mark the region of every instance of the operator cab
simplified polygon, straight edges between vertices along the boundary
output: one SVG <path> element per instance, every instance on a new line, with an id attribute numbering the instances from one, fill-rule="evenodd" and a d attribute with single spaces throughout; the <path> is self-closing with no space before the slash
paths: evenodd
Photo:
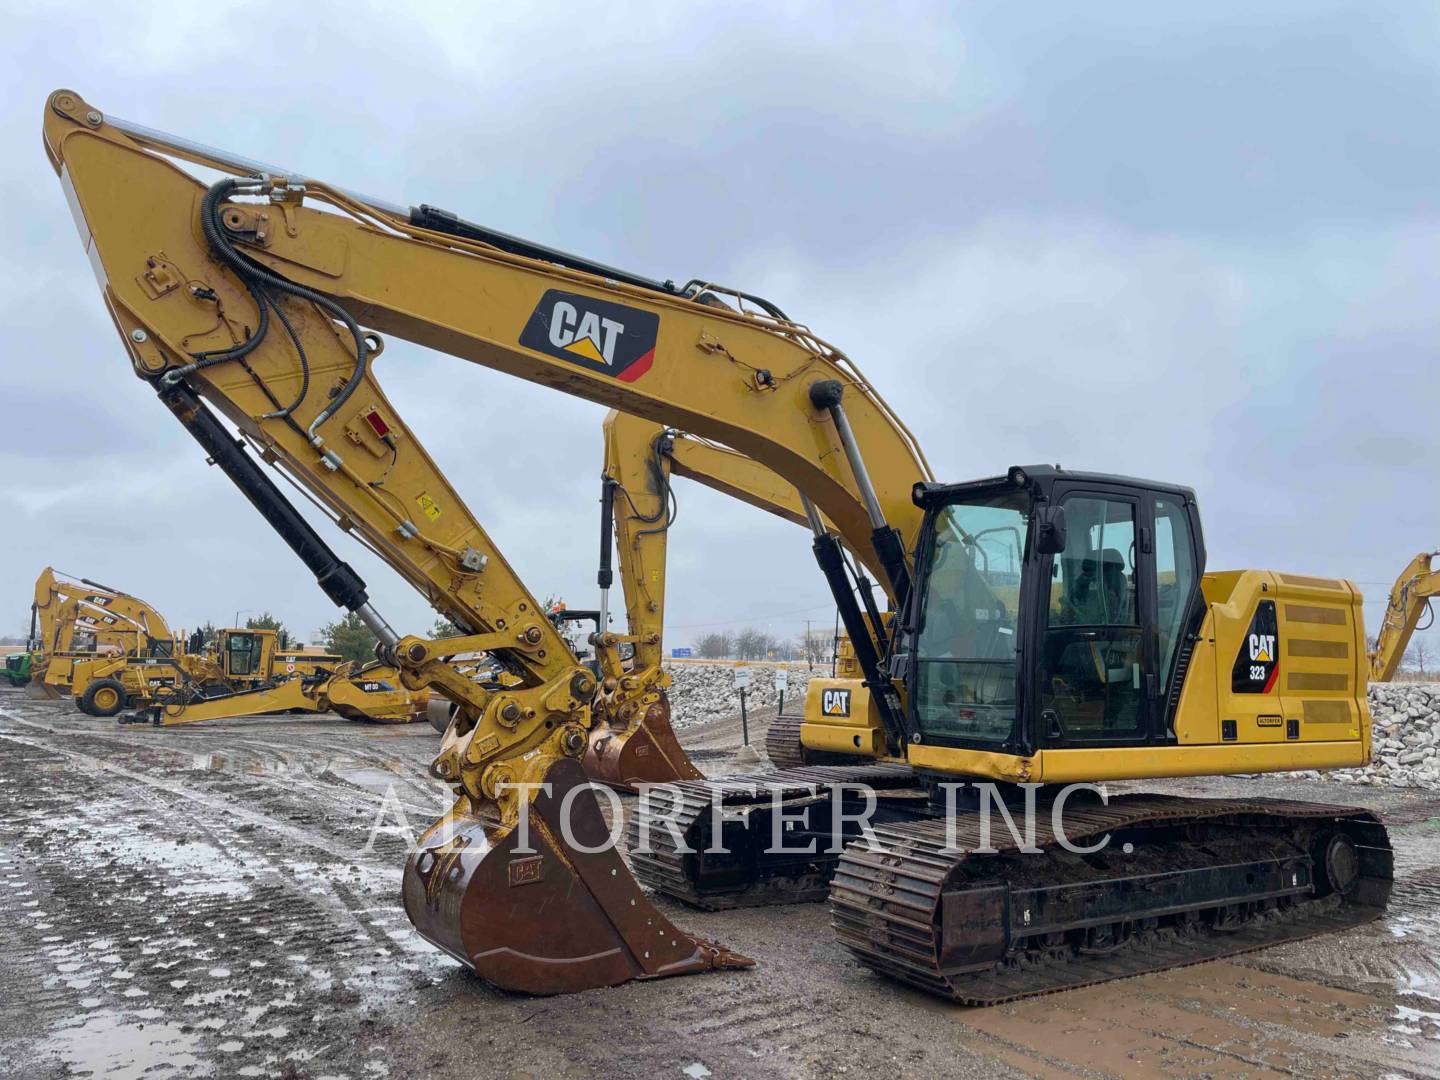
<path id="1" fill-rule="evenodd" d="M 1192 489 L 1108 474 L 1069 472 L 1051 466 L 1013 467 L 1006 476 L 962 484 L 918 483 L 913 498 L 926 511 L 915 561 L 917 582 L 896 654 L 910 674 L 909 719 L 926 743 L 1028 755 L 1047 747 L 1174 743 L 1171 721 L 1189 651 L 1186 646 L 1205 611 L 1200 586 L 1205 559 L 1198 509 Z"/>

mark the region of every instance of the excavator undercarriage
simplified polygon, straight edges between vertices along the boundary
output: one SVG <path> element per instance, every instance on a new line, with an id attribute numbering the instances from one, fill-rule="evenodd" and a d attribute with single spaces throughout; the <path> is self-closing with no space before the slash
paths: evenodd
<path id="1" fill-rule="evenodd" d="M 706 910 L 828 900 L 836 935 L 862 962 L 884 974 L 964 1004 L 987 1005 L 1239 953 L 1368 922 L 1384 911 L 1393 878 L 1391 847 L 1382 824 L 1370 811 L 1279 800 L 1216 800 L 1140 794 L 1107 799 L 1083 790 L 1056 811 L 1054 790 L 1030 791 L 1035 834 L 1024 831 L 1025 791 L 992 787 L 985 808 L 946 807 L 939 793 L 904 766 L 864 765 L 789 769 L 652 789 L 629 819 L 627 841 L 636 878 L 663 895 Z"/>

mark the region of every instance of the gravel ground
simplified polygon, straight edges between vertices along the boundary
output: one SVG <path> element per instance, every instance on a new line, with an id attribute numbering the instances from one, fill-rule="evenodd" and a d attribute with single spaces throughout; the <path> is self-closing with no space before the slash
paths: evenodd
<path id="1" fill-rule="evenodd" d="M 156 731 L 85 719 L 67 703 L 36 702 L 0 689 L 0 882 L 9 901 L 1 909 L 0 1074 L 43 1078 L 72 1076 L 491 1077 L 719 1077 L 1299 1075 L 1440 1076 L 1440 796 L 1420 790 L 1347 785 L 1319 778 L 1219 779 L 1146 785 L 1182 794 L 1274 795 L 1366 805 L 1385 813 L 1397 851 L 1397 886 L 1389 914 L 1376 924 L 1243 957 L 989 1009 L 962 1010 L 894 985 L 854 963 L 833 941 L 822 905 L 705 914 L 658 902 L 680 925 L 759 959 L 756 970 L 642 983 L 558 999 L 502 994 L 462 970 L 411 933 L 396 895 L 405 845 L 400 819 L 419 829 L 441 808 L 445 796 L 423 773 L 435 743 L 428 726 L 370 727 L 324 717 L 276 717 Z M 738 718 L 722 716 L 681 729 L 705 770 L 723 772 L 739 736 Z M 750 719 L 757 744 L 773 711 L 760 703 Z"/>

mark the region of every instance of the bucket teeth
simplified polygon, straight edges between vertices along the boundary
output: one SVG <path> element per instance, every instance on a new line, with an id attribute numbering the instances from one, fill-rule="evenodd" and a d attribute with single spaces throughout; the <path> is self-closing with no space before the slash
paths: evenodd
<path id="1" fill-rule="evenodd" d="M 543 777 L 550 791 L 539 793 L 529 807 L 527 837 L 485 811 L 468 811 L 464 802 L 429 829 L 407 861 L 402 892 L 407 913 L 421 935 L 502 989 L 539 994 L 569 993 L 642 979 L 754 966 L 752 961 L 715 943 L 693 937 L 676 927 L 652 905 L 621 859 L 592 791 L 575 791 L 566 810 L 567 793 L 587 783 L 579 764 L 567 758 L 555 763 Z"/>

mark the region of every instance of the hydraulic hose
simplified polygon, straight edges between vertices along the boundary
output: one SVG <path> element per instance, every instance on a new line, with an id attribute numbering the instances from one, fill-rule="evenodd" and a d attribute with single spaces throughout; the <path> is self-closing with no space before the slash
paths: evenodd
<path id="1" fill-rule="evenodd" d="M 354 340 L 356 363 L 349 380 L 309 425 L 306 434 L 313 444 L 317 439 L 316 431 L 345 404 L 362 382 L 368 366 L 369 345 L 359 324 L 342 306 L 324 295 L 275 274 L 238 251 L 225 233 L 219 209 L 222 202 L 239 188 L 255 189 L 256 181 L 228 177 L 214 183 L 207 191 L 201 206 L 201 228 L 208 244 L 221 261 L 234 271 L 254 297 L 259 309 L 259 321 L 255 334 L 240 346 L 222 353 L 200 354 L 194 364 L 168 373 L 163 381 L 171 386 L 194 370 L 242 357 L 258 346 L 269 330 L 269 310 L 272 305 L 291 338 L 299 348 L 298 336 L 276 301 L 265 292 L 265 286 L 314 304 L 345 325 Z M 286 416 L 296 408 L 308 390 L 308 363 L 301 350 L 302 393 L 297 401 L 276 415 Z"/>

